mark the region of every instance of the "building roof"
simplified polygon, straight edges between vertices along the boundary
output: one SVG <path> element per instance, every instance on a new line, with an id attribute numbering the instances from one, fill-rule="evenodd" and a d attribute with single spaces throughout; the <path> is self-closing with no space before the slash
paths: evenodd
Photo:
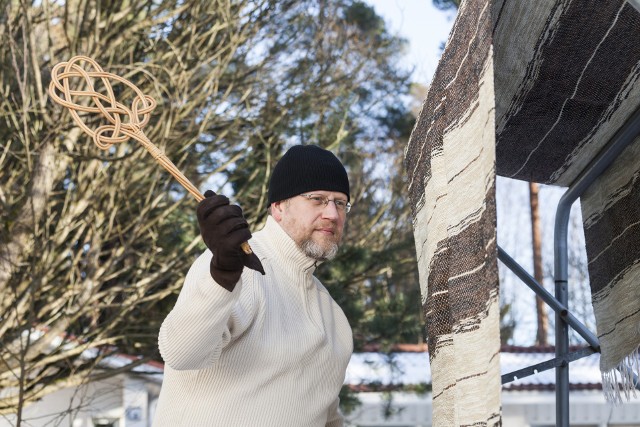
<path id="1" fill-rule="evenodd" d="M 345 381 L 354 391 L 370 391 L 393 390 L 431 384 L 431 374 L 428 351 L 418 351 L 416 352 L 397 352 L 388 354 L 377 352 L 354 353 L 348 366 Z M 555 357 L 552 347 L 503 347 L 500 357 L 501 374 L 505 374 L 552 359 Z M 602 389 L 599 365 L 599 353 L 570 362 L 570 389 L 575 390 L 598 390 Z M 518 379 L 503 386 L 503 389 L 512 391 L 543 390 L 555 390 L 555 369 L 550 369 L 533 375 Z"/>

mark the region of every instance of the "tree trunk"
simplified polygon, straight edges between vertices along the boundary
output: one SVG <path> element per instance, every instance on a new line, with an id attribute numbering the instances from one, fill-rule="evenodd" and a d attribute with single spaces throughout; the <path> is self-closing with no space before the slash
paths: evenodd
<path id="1" fill-rule="evenodd" d="M 543 284 L 543 273 L 541 247 L 541 230 L 538 197 L 538 184 L 533 182 L 529 182 L 530 195 L 531 217 L 532 240 L 534 275 L 535 280 L 541 285 Z M 536 336 L 536 345 L 548 345 L 548 320 L 545 308 L 545 304 L 539 296 L 536 296 L 537 331 Z"/>

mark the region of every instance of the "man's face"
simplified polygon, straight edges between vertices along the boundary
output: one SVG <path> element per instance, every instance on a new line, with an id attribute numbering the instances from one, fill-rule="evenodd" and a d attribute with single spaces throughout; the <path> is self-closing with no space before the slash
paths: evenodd
<path id="1" fill-rule="evenodd" d="M 293 239 L 306 255 L 314 259 L 322 261 L 332 259 L 336 254 L 341 241 L 346 220 L 346 211 L 337 208 L 333 200 L 347 200 L 346 194 L 338 192 L 322 191 L 318 190 L 305 193 L 327 197 L 330 201 L 327 205 L 315 203 L 304 196 L 296 196 L 284 201 L 273 203 L 271 207 L 271 214 L 289 236 Z"/>

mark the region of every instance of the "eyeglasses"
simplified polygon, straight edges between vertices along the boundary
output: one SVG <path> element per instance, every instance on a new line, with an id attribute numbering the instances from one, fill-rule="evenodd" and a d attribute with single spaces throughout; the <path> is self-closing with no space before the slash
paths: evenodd
<path id="1" fill-rule="evenodd" d="M 341 212 L 348 213 L 351 208 L 351 204 L 345 200 L 341 199 L 330 199 L 324 195 L 316 194 L 300 194 L 300 196 L 307 198 L 313 205 L 318 207 L 322 206 L 326 207 L 330 201 L 335 204 L 337 210 Z"/>

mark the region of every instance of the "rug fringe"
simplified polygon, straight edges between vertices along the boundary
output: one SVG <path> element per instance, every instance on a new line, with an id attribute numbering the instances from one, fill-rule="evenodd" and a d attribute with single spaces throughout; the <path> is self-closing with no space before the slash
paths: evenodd
<path id="1" fill-rule="evenodd" d="M 602 371 L 602 384 L 605 400 L 610 403 L 615 405 L 619 405 L 623 403 L 623 395 L 628 402 L 632 398 L 637 398 L 636 388 L 638 385 L 638 374 L 640 374 L 640 345 L 631 353 L 623 358 L 621 362 L 613 369 L 606 371 Z M 636 376 L 634 381 L 634 372 Z"/>

